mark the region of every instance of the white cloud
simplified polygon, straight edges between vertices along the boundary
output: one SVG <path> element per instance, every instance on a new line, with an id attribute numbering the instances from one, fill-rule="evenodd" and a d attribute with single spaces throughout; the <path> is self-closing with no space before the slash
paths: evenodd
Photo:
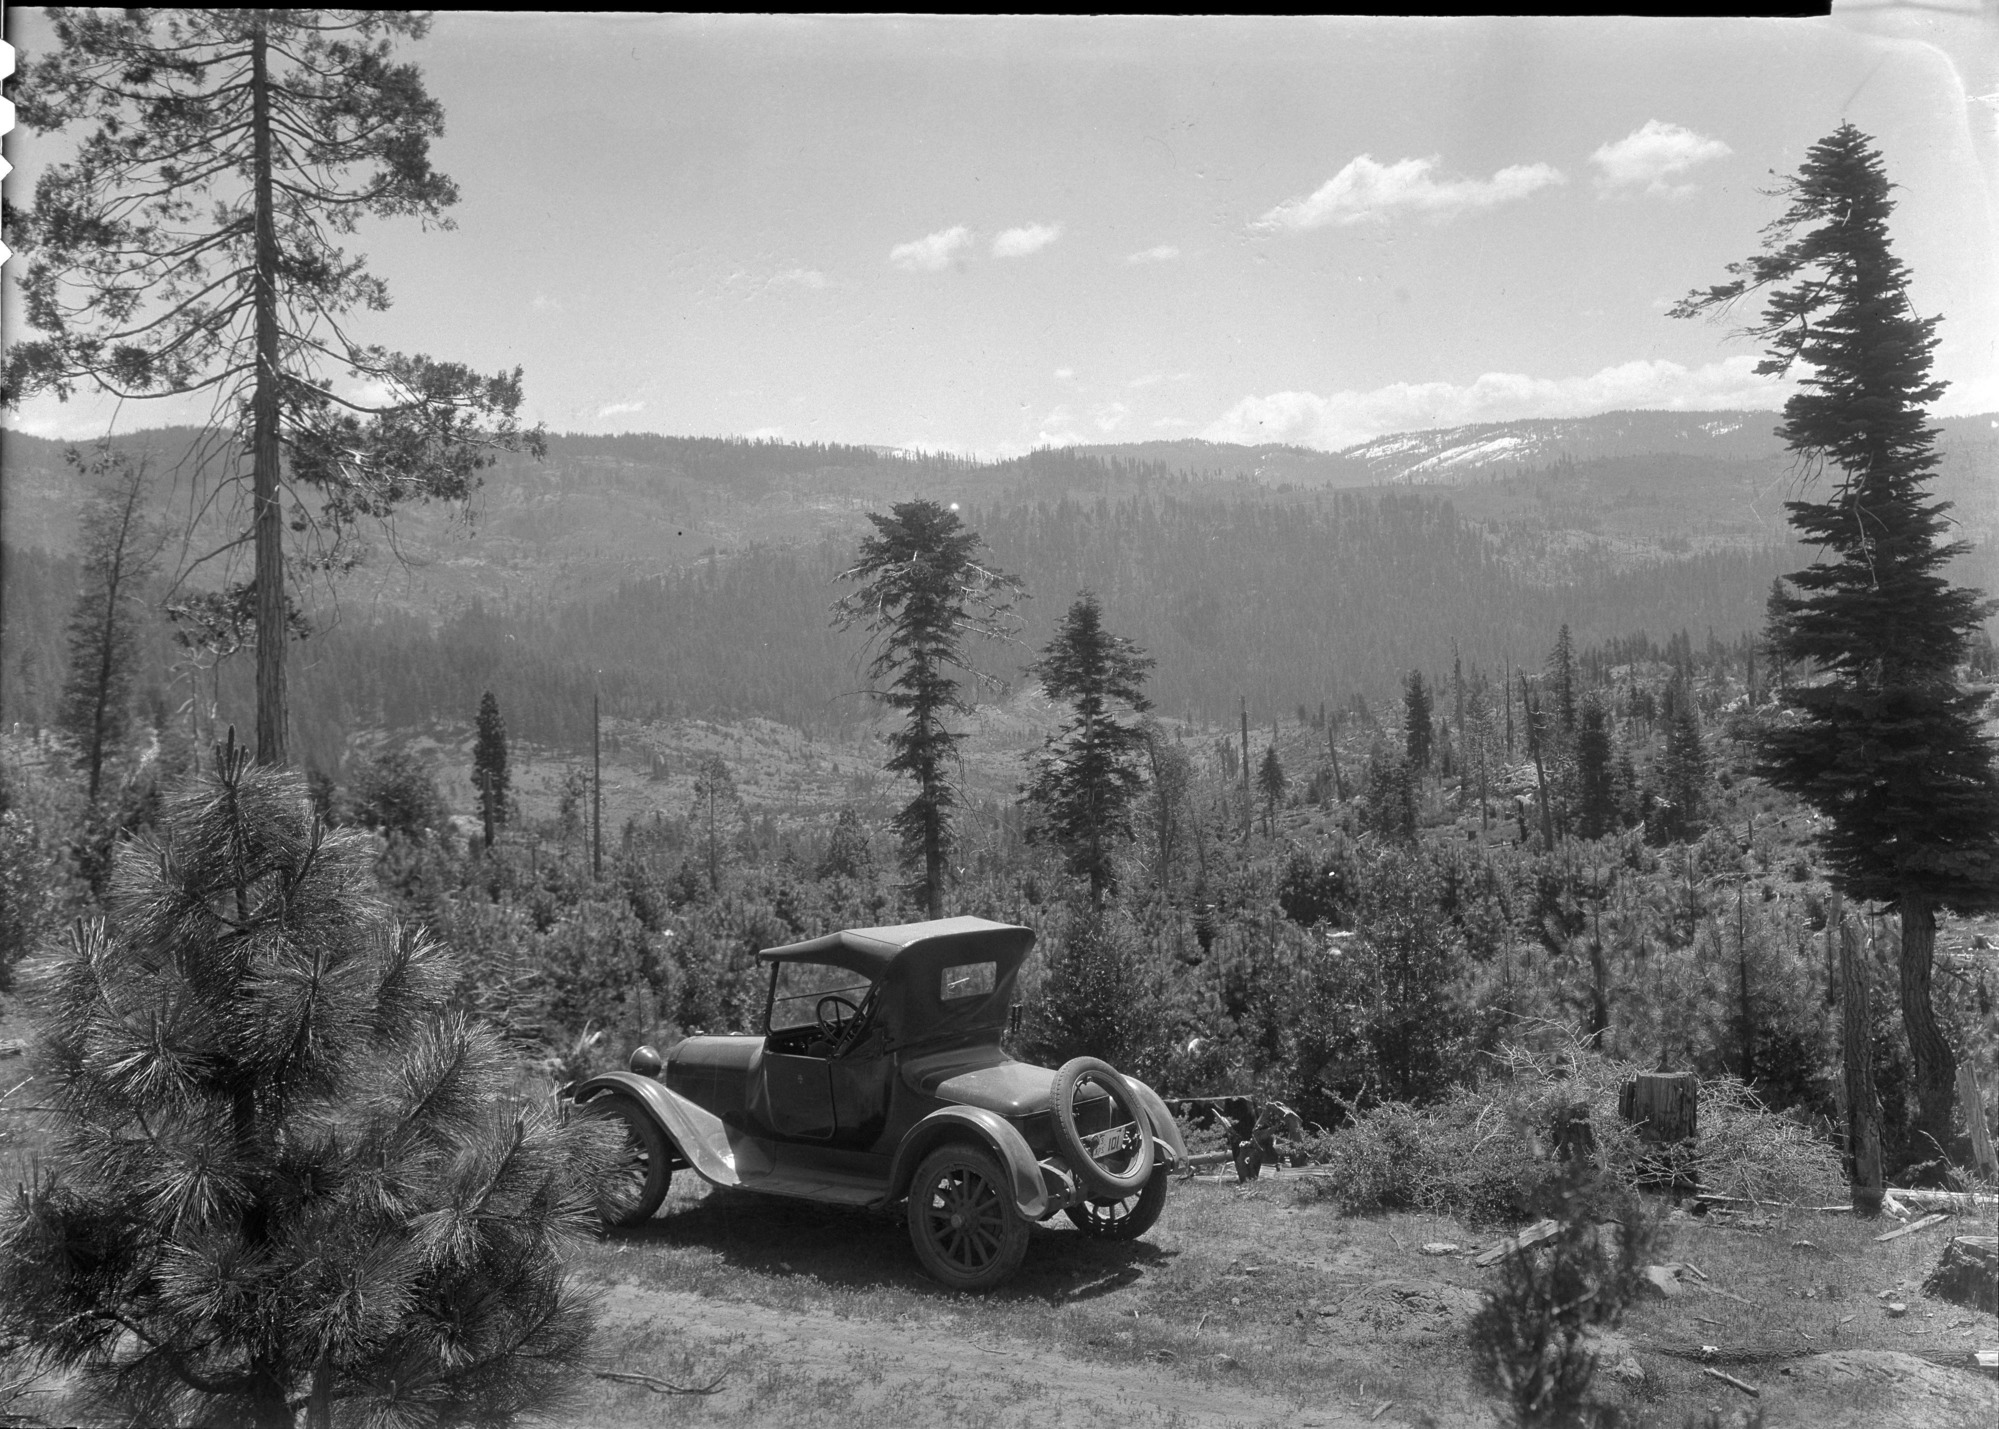
<path id="1" fill-rule="evenodd" d="M 1602 144 L 1589 158 L 1598 169 L 1597 186 L 1604 195 L 1641 191 L 1653 195 L 1679 196 L 1692 192 L 1694 185 L 1675 185 L 1667 181 L 1698 164 L 1721 158 L 1733 152 L 1725 142 L 1699 135 L 1687 128 L 1653 119 L 1618 142 Z"/>
<path id="2" fill-rule="evenodd" d="M 994 239 L 991 251 L 993 257 L 1002 258 L 1028 256 L 1054 243 L 1060 236 L 1062 225 L 1058 224 L 1031 224 L 1005 230 Z"/>
<path id="3" fill-rule="evenodd" d="M 1690 410 L 1731 408 L 1774 409 L 1792 389 L 1780 380 L 1755 375 L 1759 356 L 1743 354 L 1693 368 L 1665 360 L 1640 360 L 1604 368 L 1591 376 L 1553 379 L 1489 372 L 1470 384 L 1398 383 L 1364 392 L 1345 391 L 1326 396 L 1296 390 L 1243 399 L 1201 433 L 1209 440 L 1249 443 L 1281 442 L 1335 451 L 1392 432 L 1531 418 L 1572 417 L 1625 409 Z"/>
<path id="4" fill-rule="evenodd" d="M 1113 432 L 1123 425 L 1129 416 L 1129 410 L 1123 403 L 1111 402 L 1096 407 L 1092 412 L 1092 420 L 1100 432 L 1107 433 Z"/>
<path id="5" fill-rule="evenodd" d="M 646 404 L 642 401 L 610 404 L 599 408 L 596 415 L 599 420 L 614 416 L 635 414 L 644 410 Z"/>
<path id="6" fill-rule="evenodd" d="M 825 288 L 828 282 L 822 272 L 815 270 L 801 268 L 791 268 L 775 274 L 769 281 L 771 287 L 796 286 L 816 290 Z"/>
<path id="7" fill-rule="evenodd" d="M 974 241 L 971 231 L 962 224 L 930 234 L 923 238 L 895 246 L 889 253 L 890 262 L 908 271 L 935 272 L 948 267 L 955 255 Z"/>
<path id="8" fill-rule="evenodd" d="M 558 313 L 564 310 L 563 304 L 558 300 L 541 293 L 537 293 L 530 302 L 530 306 L 533 311 L 543 313 Z"/>
<path id="9" fill-rule="evenodd" d="M 1181 255 L 1181 250 L 1175 246 L 1162 244 L 1130 254 L 1125 261 L 1130 264 L 1141 264 L 1167 262 L 1178 259 Z"/>
<path id="10" fill-rule="evenodd" d="M 333 388 L 338 395 L 348 401 L 367 408 L 387 407 L 405 399 L 406 395 L 386 380 L 378 377 L 357 378 L 353 377 L 340 377 L 333 382 Z"/>
<path id="11" fill-rule="evenodd" d="M 1524 198 L 1541 189 L 1566 182 L 1564 175 L 1547 164 L 1516 165 L 1498 170 L 1489 180 L 1434 177 L 1438 158 L 1406 159 L 1384 166 L 1365 154 L 1358 156 L 1312 194 L 1286 200 L 1255 221 L 1250 227 L 1265 232 L 1301 232 L 1337 223 L 1382 222 L 1397 214 L 1418 214 L 1442 220 L 1470 210 L 1483 209 Z"/>
<path id="12" fill-rule="evenodd" d="M 1054 370 L 1053 376 L 1057 380 L 1066 382 L 1073 379 L 1075 375 L 1074 369 L 1070 367 L 1062 367 Z"/>

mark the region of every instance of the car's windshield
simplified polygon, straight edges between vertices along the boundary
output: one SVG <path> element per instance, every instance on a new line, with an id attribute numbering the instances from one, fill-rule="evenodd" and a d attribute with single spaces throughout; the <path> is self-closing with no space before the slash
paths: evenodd
<path id="1" fill-rule="evenodd" d="M 857 1009 L 864 1007 L 873 984 L 864 976 L 849 969 L 808 962 L 783 962 L 777 964 L 773 997 L 767 1031 L 775 1033 L 818 1025 L 817 1009 L 822 999 L 831 995 L 840 997 Z M 852 1013 L 842 1010 L 837 1016 L 852 1017 Z M 836 1011 L 828 1007 L 830 1018 Z"/>

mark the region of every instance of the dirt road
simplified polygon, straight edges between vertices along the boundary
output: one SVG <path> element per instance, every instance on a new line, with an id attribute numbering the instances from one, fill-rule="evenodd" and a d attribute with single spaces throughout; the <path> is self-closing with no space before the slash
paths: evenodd
<path id="1" fill-rule="evenodd" d="M 665 1398 L 643 1387 L 604 1383 L 576 1422 L 612 1426 L 661 1424 L 877 1424 L 1049 1429 L 1152 1429 L 1219 1429 L 1223 1426 L 1319 1426 L 1324 1429 L 1403 1422 L 1386 1400 L 1307 1407 L 1262 1393 L 1219 1355 L 1206 1364 L 1161 1363 L 1156 1370 L 1088 1361 L 1017 1341 L 990 1344 L 965 1333 L 959 1317 L 946 1312 L 927 1318 L 886 1321 L 717 1300 L 692 1293 L 616 1284 L 605 1287 L 604 1338 L 610 1361 L 683 1382 L 727 1376 L 715 1395 Z"/>

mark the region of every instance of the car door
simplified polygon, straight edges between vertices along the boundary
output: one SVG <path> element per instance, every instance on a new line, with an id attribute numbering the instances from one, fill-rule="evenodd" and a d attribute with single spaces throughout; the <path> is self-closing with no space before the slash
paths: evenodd
<path id="1" fill-rule="evenodd" d="M 821 1004 L 830 997 L 856 1010 L 865 1003 L 872 984 L 866 976 L 838 966 L 805 962 L 782 962 L 774 965 L 771 995 L 767 1010 L 765 1049 L 751 1092 L 751 1118 L 776 1139 L 819 1141 L 832 1139 L 836 1126 L 831 1050 L 817 1020 Z"/>
<path id="2" fill-rule="evenodd" d="M 763 1102 L 769 1129 L 775 1136 L 786 1139 L 828 1139 L 835 1131 L 833 1088 L 828 1059 L 822 1056 L 765 1053 L 761 1069 L 765 1085 Z"/>
<path id="3" fill-rule="evenodd" d="M 833 1139 L 838 1146 L 861 1151 L 873 1150 L 881 1139 L 886 1125 L 890 1090 L 895 1067 L 886 1030 L 878 1024 L 865 1030 L 855 1043 L 826 1063 L 831 1081 L 835 1129 Z"/>

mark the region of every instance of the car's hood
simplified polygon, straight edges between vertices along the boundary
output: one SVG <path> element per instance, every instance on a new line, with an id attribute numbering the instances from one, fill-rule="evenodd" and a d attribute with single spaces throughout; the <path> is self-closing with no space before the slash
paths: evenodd
<path id="1" fill-rule="evenodd" d="M 990 1110 L 1006 1117 L 1022 1117 L 1049 1109 L 1055 1070 L 1007 1059 L 990 1049 L 959 1049 L 907 1059 L 904 1064 L 904 1076 L 917 1091 L 945 1102 Z M 1090 1100 L 1105 1094 L 1086 1085 L 1081 1100 Z"/>

